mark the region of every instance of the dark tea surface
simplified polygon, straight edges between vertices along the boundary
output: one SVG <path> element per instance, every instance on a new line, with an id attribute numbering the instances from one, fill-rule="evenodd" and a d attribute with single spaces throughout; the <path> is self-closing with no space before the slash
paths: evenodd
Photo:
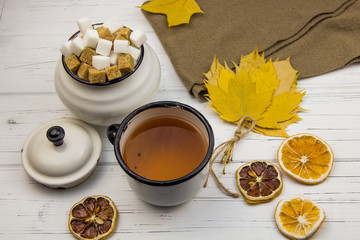
<path id="1" fill-rule="evenodd" d="M 123 152 L 125 161 L 128 167 L 134 172 L 141 176 L 150 180 L 165 181 L 176 179 L 184 176 L 188 174 L 198 167 L 203 160 L 207 152 L 208 148 L 207 143 L 203 134 L 199 129 L 190 122 L 181 118 L 173 116 L 159 116 L 147 120 L 139 124 L 128 137 L 125 143 L 125 147 Z"/>

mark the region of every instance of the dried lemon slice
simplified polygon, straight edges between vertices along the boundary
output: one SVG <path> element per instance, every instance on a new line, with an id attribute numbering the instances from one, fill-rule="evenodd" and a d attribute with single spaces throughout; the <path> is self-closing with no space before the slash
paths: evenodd
<path id="1" fill-rule="evenodd" d="M 270 201 L 276 197 L 281 193 L 283 185 L 279 169 L 273 164 L 269 162 L 262 160 L 256 160 L 243 165 L 236 171 L 236 178 L 238 187 L 245 199 L 249 203 L 258 203 Z"/>
<path id="2" fill-rule="evenodd" d="M 83 199 L 77 203 L 71 208 L 69 216 L 69 228 L 71 232 L 76 238 L 81 239 L 88 239 L 94 240 L 103 239 L 107 237 L 112 233 L 115 228 L 116 223 L 117 219 L 117 210 L 115 205 L 109 197 L 103 196 L 90 196 Z"/>
<path id="3" fill-rule="evenodd" d="M 319 228 L 326 218 L 324 210 L 317 204 L 308 198 L 301 196 L 296 196 L 281 200 L 278 204 L 275 211 L 275 222 L 280 232 L 285 236 L 290 239 L 303 240 L 310 238 Z"/>
<path id="4" fill-rule="evenodd" d="M 330 174 L 333 164 L 334 158 L 331 147 L 326 142 L 314 135 L 306 133 L 294 135 L 284 140 L 280 146 L 278 152 L 278 161 L 280 166 L 284 171 L 286 173 L 295 179 L 303 183 L 310 184 L 318 184 L 325 180 Z"/>

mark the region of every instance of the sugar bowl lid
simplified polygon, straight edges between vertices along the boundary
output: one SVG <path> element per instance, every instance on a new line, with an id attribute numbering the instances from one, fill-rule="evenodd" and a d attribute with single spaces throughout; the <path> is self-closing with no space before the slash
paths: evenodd
<path id="1" fill-rule="evenodd" d="M 95 129 L 83 121 L 71 118 L 60 118 L 48 122 L 36 128 L 26 139 L 21 152 L 22 162 L 26 172 L 35 180 L 40 183 L 52 188 L 68 188 L 79 184 L 89 177 L 95 168 L 100 157 L 102 147 L 100 137 Z"/>

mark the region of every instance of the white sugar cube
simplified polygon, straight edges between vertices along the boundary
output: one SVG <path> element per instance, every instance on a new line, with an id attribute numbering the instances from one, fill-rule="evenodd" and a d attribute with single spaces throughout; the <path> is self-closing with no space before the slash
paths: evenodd
<path id="1" fill-rule="evenodd" d="M 103 23 L 103 26 L 109 28 L 109 29 L 111 32 L 112 33 L 113 33 L 120 28 L 122 28 L 124 25 L 114 20 L 110 19 L 109 19 Z"/>
<path id="2" fill-rule="evenodd" d="M 85 17 L 83 17 L 77 20 L 77 24 L 81 33 L 85 34 L 86 30 L 89 29 L 93 29 L 92 25 L 89 18 Z"/>
<path id="3" fill-rule="evenodd" d="M 110 58 L 110 64 L 113 65 L 117 65 L 118 61 L 118 54 L 113 51 L 112 50 L 109 56 Z"/>
<path id="4" fill-rule="evenodd" d="M 109 56 L 112 46 L 112 41 L 111 41 L 104 39 L 100 38 L 97 45 L 96 49 L 96 53 L 97 53 L 104 56 Z"/>
<path id="5" fill-rule="evenodd" d="M 130 39 L 131 43 L 135 45 L 138 48 L 140 48 L 141 45 L 147 41 L 147 38 L 144 32 L 140 30 L 134 30 L 130 35 Z"/>
<path id="6" fill-rule="evenodd" d="M 81 37 L 77 37 L 71 41 L 70 48 L 71 52 L 78 56 L 80 56 L 82 51 L 83 51 L 84 47 L 85 48 L 83 39 Z"/>
<path id="7" fill-rule="evenodd" d="M 128 40 L 114 40 L 114 52 L 117 53 L 129 53 L 129 44 Z"/>
<path id="8" fill-rule="evenodd" d="M 68 41 L 62 44 L 60 48 L 60 52 L 65 56 L 65 58 L 69 57 L 72 53 L 71 49 L 70 51 L 70 46 L 72 42 L 71 40 Z"/>
<path id="9" fill-rule="evenodd" d="M 129 52 L 131 56 L 132 56 L 135 61 L 135 63 L 138 59 L 140 55 L 141 51 L 141 50 L 132 46 L 129 47 Z"/>
<path id="10" fill-rule="evenodd" d="M 98 31 L 97 31 L 93 29 L 87 29 L 84 35 L 84 42 L 85 46 L 87 46 L 95 49 L 98 43 L 99 37 Z"/>
<path id="11" fill-rule="evenodd" d="M 100 55 L 96 55 L 92 57 L 92 66 L 98 70 L 102 70 L 107 68 L 110 67 L 110 57 L 102 56 Z"/>

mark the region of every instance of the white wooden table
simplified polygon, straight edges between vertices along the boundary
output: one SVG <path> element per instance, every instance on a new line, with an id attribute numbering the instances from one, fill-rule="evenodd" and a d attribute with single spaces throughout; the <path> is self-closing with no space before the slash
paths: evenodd
<path id="1" fill-rule="evenodd" d="M 308 196 L 323 206 L 327 219 L 313 239 L 359 239 L 360 227 L 360 65 L 355 65 L 327 74 L 299 81 L 299 87 L 307 91 L 301 106 L 310 110 L 299 115 L 304 119 L 288 128 L 289 135 L 307 131 L 320 136 L 332 146 L 335 156 L 334 168 L 329 178 L 323 184 L 312 186 L 299 184 L 283 174 L 284 188 L 282 194 L 270 203 L 249 206 L 242 197 L 235 199 L 224 194 L 211 179 L 207 188 L 202 189 L 194 199 L 180 206 L 164 208 L 152 206 L 138 199 L 127 184 L 124 173 L 117 163 L 112 146 L 107 140 L 104 127 L 97 127 L 103 143 L 101 160 L 93 175 L 79 186 L 64 190 L 50 189 L 35 182 L 25 172 L 21 162 L 20 151 L 27 136 L 36 127 L 49 120 L 61 117 L 74 117 L 58 98 L 54 88 L 54 72 L 56 63 L 60 56 L 58 48 L 77 28 L 75 20 L 86 15 L 94 22 L 101 22 L 109 18 L 120 21 L 131 27 L 144 30 L 148 37 L 148 42 L 156 52 L 161 63 L 162 76 L 161 85 L 155 100 L 169 100 L 180 101 L 196 108 L 206 116 L 213 128 L 217 144 L 229 139 L 234 134 L 235 126 L 219 120 L 217 114 L 207 107 L 208 103 L 200 102 L 188 94 L 170 62 L 157 37 L 137 6 L 142 4 L 143 0 L 109 0 L 105 1 L 41 0 L 32 1 L 18 0 L 0 0 L 0 239 L 74 239 L 67 228 L 68 214 L 73 204 L 88 195 L 101 194 L 112 197 L 119 211 L 120 217 L 115 231 L 111 239 L 284 239 L 275 226 L 273 215 L 277 202 L 284 197 L 299 194 Z M 219 177 L 232 190 L 237 191 L 234 174 L 236 169 L 242 164 L 254 159 L 263 159 L 277 164 L 276 155 L 279 146 L 283 139 L 263 136 L 251 133 L 237 144 L 233 162 L 227 166 L 227 174 Z M 222 166 L 215 164 L 215 169 L 219 174 Z"/>

